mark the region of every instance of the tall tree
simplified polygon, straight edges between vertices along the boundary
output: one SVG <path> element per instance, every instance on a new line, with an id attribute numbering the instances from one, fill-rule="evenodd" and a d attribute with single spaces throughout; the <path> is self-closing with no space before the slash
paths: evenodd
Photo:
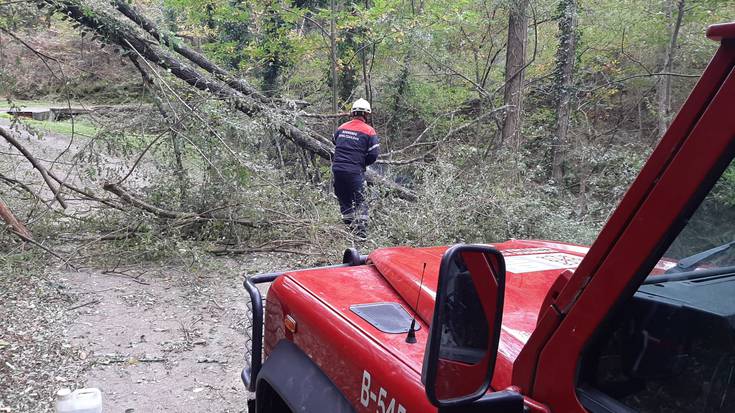
<path id="1" fill-rule="evenodd" d="M 262 90 L 268 96 L 273 96 L 278 95 L 279 83 L 279 77 L 282 71 L 288 64 L 284 56 L 290 47 L 286 34 L 284 32 L 287 28 L 277 2 L 270 1 L 265 4 L 265 13 L 268 17 L 266 18 L 263 38 L 261 42 L 266 51 L 264 66 L 262 70 Z"/>
<path id="2" fill-rule="evenodd" d="M 573 74 L 576 55 L 577 31 L 577 0 L 561 0 L 559 4 L 559 19 L 558 23 L 559 31 L 559 44 L 556 56 L 556 63 L 553 89 L 556 111 L 556 119 L 555 132 L 552 139 L 552 177 L 558 184 L 563 178 L 563 165 L 570 121 L 571 101 L 573 94 Z"/>
<path id="3" fill-rule="evenodd" d="M 371 69 L 372 67 L 371 60 L 368 56 L 368 50 L 372 48 L 374 58 L 375 52 L 375 45 L 373 44 L 371 48 L 369 48 L 366 34 L 369 33 L 365 27 L 361 27 L 359 31 L 362 39 L 362 46 L 359 48 L 362 70 L 363 83 L 365 92 L 364 98 L 371 102 L 373 101 L 372 96 Z M 364 0 L 364 6 L 366 10 L 370 8 L 370 0 Z"/>
<path id="4" fill-rule="evenodd" d="M 338 80 L 339 96 L 341 103 L 346 103 L 350 100 L 355 89 L 358 83 L 356 61 L 356 55 L 355 53 L 358 48 L 358 44 L 355 40 L 356 34 L 356 29 L 349 27 L 344 32 L 341 41 L 338 42 L 337 49 L 339 67 Z"/>
<path id="5" fill-rule="evenodd" d="M 665 73 L 659 80 L 657 84 L 658 116 L 658 122 L 659 136 L 662 136 L 666 131 L 669 125 L 671 118 L 671 102 L 672 76 L 668 75 L 673 69 L 673 65 L 677 44 L 680 29 L 684 12 L 685 0 L 664 0 L 664 12 L 668 25 L 669 38 L 665 45 L 661 58 L 662 73 Z M 673 14 L 675 1 L 677 10 L 676 18 Z"/>
<path id="6" fill-rule="evenodd" d="M 336 57 L 337 83 L 339 104 L 345 104 L 352 100 L 352 96 L 358 84 L 357 69 L 357 65 L 358 51 L 364 52 L 364 48 L 358 42 L 362 36 L 360 36 L 360 27 L 350 22 L 347 22 L 337 37 L 336 44 Z M 356 16 L 358 3 L 357 1 L 351 0 L 344 4 L 347 10 L 341 16 L 342 19 L 350 19 Z"/>
<path id="7" fill-rule="evenodd" d="M 519 150 L 521 145 L 521 138 L 520 133 L 523 96 L 522 92 L 526 59 L 527 37 L 527 16 L 528 0 L 511 0 L 509 4 L 510 8 L 509 12 L 508 35 L 506 56 L 504 104 L 508 106 L 502 130 L 503 142 L 515 150 Z"/>
<path id="8" fill-rule="evenodd" d="M 337 9 L 335 0 L 331 0 L 330 3 L 331 14 L 330 19 L 330 69 L 332 100 L 331 98 L 332 109 L 332 113 L 337 113 L 337 92 L 338 88 L 337 79 L 337 54 L 336 31 L 336 17 Z M 333 119 L 333 126 L 336 127 L 336 119 Z"/>

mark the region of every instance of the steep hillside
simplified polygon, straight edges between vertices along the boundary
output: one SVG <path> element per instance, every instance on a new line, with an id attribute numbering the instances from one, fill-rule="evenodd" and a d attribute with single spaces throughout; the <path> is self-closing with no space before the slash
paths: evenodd
<path id="1" fill-rule="evenodd" d="M 113 101 L 128 100 L 140 91 L 140 76 L 128 59 L 120 56 L 109 48 L 100 48 L 99 42 L 93 42 L 89 36 L 80 36 L 78 32 L 69 30 L 68 25 L 51 22 L 50 24 L 38 25 L 16 32 L 11 36 L 4 32 L 0 32 L 0 96 L 19 99 L 62 98 L 68 95 L 77 99 L 97 101 Z"/>

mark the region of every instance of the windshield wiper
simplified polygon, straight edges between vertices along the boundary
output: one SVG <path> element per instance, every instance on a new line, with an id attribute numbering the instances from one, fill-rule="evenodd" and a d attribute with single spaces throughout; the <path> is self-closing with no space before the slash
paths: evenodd
<path id="1" fill-rule="evenodd" d="M 665 271 L 665 274 L 667 274 L 686 272 L 691 270 L 698 264 L 731 248 L 735 244 L 735 240 L 690 256 L 682 259 L 677 264 L 677 265 Z"/>
<path id="2" fill-rule="evenodd" d="M 678 273 L 655 275 L 650 275 L 644 280 L 643 285 L 658 284 L 675 281 L 689 281 L 712 277 L 731 276 L 735 275 L 735 266 L 729 266 L 727 267 L 723 267 L 701 270 Z"/>

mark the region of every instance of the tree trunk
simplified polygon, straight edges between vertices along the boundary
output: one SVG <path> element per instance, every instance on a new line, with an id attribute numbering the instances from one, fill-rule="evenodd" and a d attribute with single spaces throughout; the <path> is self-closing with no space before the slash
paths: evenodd
<path id="1" fill-rule="evenodd" d="M 365 99 L 369 101 L 372 105 L 372 88 L 371 79 L 372 63 L 369 64 L 370 60 L 367 56 L 368 52 L 367 44 L 363 44 L 360 49 L 362 70 L 363 80 L 365 92 Z M 364 0 L 364 6 L 367 11 L 370 7 L 370 0 Z M 361 30 L 362 38 L 365 39 L 365 29 L 364 26 Z M 375 44 L 371 46 L 372 52 L 372 57 L 374 57 L 375 51 Z M 365 40 L 362 41 L 366 43 Z"/>
<path id="2" fill-rule="evenodd" d="M 503 142 L 515 151 L 519 152 L 522 141 L 520 134 L 523 95 L 522 94 L 527 41 L 527 17 L 526 12 L 528 5 L 528 0 L 511 0 L 510 5 L 506 59 L 504 103 L 508 108 L 502 130 L 502 136 Z"/>
<path id="3" fill-rule="evenodd" d="M 573 94 L 573 73 L 576 56 L 577 0 L 561 0 L 559 7 L 560 14 L 559 27 L 559 45 L 556 56 L 555 83 L 554 89 L 556 109 L 556 130 L 552 140 L 552 177 L 556 183 L 561 183 L 563 179 L 563 167 L 565 156 L 571 109 L 571 101 Z"/>
<path id="4" fill-rule="evenodd" d="M 678 0 L 677 5 L 677 15 L 675 21 L 673 14 L 674 0 L 664 0 L 664 11 L 666 18 L 669 23 L 669 30 L 670 38 L 666 45 L 662 55 L 662 73 L 671 73 L 673 68 L 673 62 L 677 45 L 678 36 L 683 16 L 685 4 L 685 0 Z M 659 136 L 663 136 L 668 128 L 671 117 L 671 99 L 672 77 L 667 75 L 662 75 L 657 84 L 658 116 Z"/>
<path id="5" fill-rule="evenodd" d="M 337 113 L 337 91 L 338 87 L 337 72 L 337 55 L 336 32 L 336 5 L 335 0 L 331 0 L 330 5 L 331 9 L 330 30 L 330 45 L 331 65 L 330 69 L 331 73 L 332 109 L 332 114 Z M 336 128 L 337 120 L 334 118 L 333 123 L 334 128 Z"/>
<path id="6" fill-rule="evenodd" d="M 372 94 L 371 75 L 369 71 L 369 61 L 367 57 L 367 52 L 366 48 L 362 48 L 361 53 L 362 72 L 364 87 L 365 99 L 372 103 Z"/>
<path id="7" fill-rule="evenodd" d="M 357 28 L 353 27 L 347 27 L 341 34 L 337 47 L 338 60 L 340 63 L 338 78 L 339 94 L 340 101 L 344 104 L 351 100 L 358 83 L 356 63 L 358 45 L 356 44 L 355 37 L 359 34 Z M 356 15 L 356 5 L 353 1 L 349 6 L 351 10 L 350 12 L 353 16 Z"/>
<path id="8" fill-rule="evenodd" d="M 269 97 L 276 96 L 279 92 L 279 78 L 283 69 L 287 64 L 283 57 L 283 52 L 291 46 L 286 41 L 282 40 L 282 31 L 285 23 L 273 1 L 266 4 L 266 14 L 269 16 L 266 21 L 265 28 L 265 39 L 263 43 L 277 39 L 278 45 L 274 51 L 272 47 L 267 47 L 268 51 L 267 64 L 262 73 L 262 90 L 265 95 Z"/>
<path id="9" fill-rule="evenodd" d="M 408 90 L 411 64 L 413 59 L 413 54 L 412 50 L 409 50 L 404 57 L 402 67 L 395 82 L 393 87 L 391 88 L 394 92 L 391 105 L 391 116 L 388 120 L 387 124 L 389 135 L 399 135 L 403 125 L 404 118 L 402 109 L 405 104 L 404 99 Z"/>

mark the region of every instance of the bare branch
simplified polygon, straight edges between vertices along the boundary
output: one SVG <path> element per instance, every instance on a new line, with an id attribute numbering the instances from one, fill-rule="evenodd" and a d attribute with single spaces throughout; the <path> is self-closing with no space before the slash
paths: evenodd
<path id="1" fill-rule="evenodd" d="M 26 159 L 32 164 L 35 169 L 37 169 L 63 209 L 67 209 L 67 205 L 62 197 L 59 190 L 53 183 L 45 167 L 42 166 L 29 151 L 22 146 L 12 135 L 8 130 L 0 127 L 0 135 L 23 154 Z"/>
<path id="2" fill-rule="evenodd" d="M 656 73 L 647 73 L 632 75 L 624 77 L 617 79 L 613 79 L 602 85 L 597 86 L 593 88 L 589 89 L 582 90 L 582 92 L 587 93 L 591 93 L 603 88 L 630 80 L 638 78 L 657 77 L 672 77 L 695 78 L 699 78 L 700 75 L 665 72 L 658 72 Z"/>
<path id="3" fill-rule="evenodd" d="M 102 187 L 106 190 L 120 197 L 125 202 L 131 205 L 160 217 L 169 219 L 193 221 L 224 221 L 255 228 L 260 225 L 251 221 L 240 219 L 231 219 L 223 217 L 217 217 L 207 213 L 183 212 L 169 210 L 157 207 L 134 197 L 124 189 L 116 184 L 112 183 L 107 183 Z"/>
<path id="4" fill-rule="evenodd" d="M 50 201 L 47 201 L 41 198 L 34 190 L 24 183 L 15 179 L 6 176 L 0 173 L 0 180 L 4 181 L 7 184 L 12 188 L 21 193 L 21 191 L 13 187 L 17 186 L 27 193 L 33 198 L 50 208 Z"/>

